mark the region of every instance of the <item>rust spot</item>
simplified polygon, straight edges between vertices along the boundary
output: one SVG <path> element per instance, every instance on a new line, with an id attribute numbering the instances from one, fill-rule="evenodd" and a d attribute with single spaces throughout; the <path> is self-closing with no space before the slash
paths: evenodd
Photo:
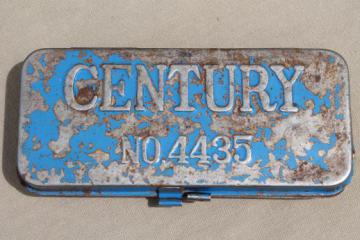
<path id="1" fill-rule="evenodd" d="M 90 64 L 94 61 L 93 60 L 92 57 L 90 57 L 84 61 Z"/>
<path id="2" fill-rule="evenodd" d="M 303 181 L 307 178 L 311 178 L 311 179 L 315 180 L 315 179 L 321 182 L 322 182 L 322 178 L 325 172 L 323 169 L 318 166 L 308 164 L 308 162 L 305 162 L 305 161 L 298 165 L 300 166 L 294 171 L 292 178 L 295 181 Z"/>
<path id="3" fill-rule="evenodd" d="M 76 101 L 80 104 L 82 105 L 89 104 L 92 100 L 96 94 L 96 90 L 95 90 L 90 87 L 85 87 L 80 89 L 79 90 L 78 95 L 76 97 Z"/>
<path id="4" fill-rule="evenodd" d="M 275 175 L 278 171 L 279 166 L 284 168 L 283 174 L 289 184 L 300 182 L 312 185 L 314 181 L 327 183 L 332 179 L 334 174 L 338 176 L 342 174 L 347 166 L 347 155 L 344 146 L 350 143 L 350 137 L 347 129 L 343 121 L 334 120 L 335 114 L 342 114 L 342 108 L 336 110 L 333 104 L 328 109 L 325 104 L 320 107 L 320 113 L 315 113 L 315 101 L 307 101 L 305 109 L 301 109 L 299 113 L 293 113 L 287 117 L 276 112 L 272 113 L 264 113 L 260 102 L 256 96 L 252 93 L 251 98 L 256 114 L 252 115 L 241 111 L 241 97 L 236 97 L 234 108 L 234 114 L 225 116 L 206 111 L 206 115 L 213 114 L 213 121 L 209 127 L 214 131 L 230 137 L 234 134 L 254 135 L 254 143 L 263 141 L 269 148 L 274 149 L 274 144 L 283 138 L 287 139 L 287 148 L 293 150 L 296 156 L 300 155 L 314 144 L 307 140 L 311 137 L 319 138 L 322 143 L 328 143 L 328 132 L 336 133 L 337 145 L 326 155 L 319 153 L 324 158 L 324 162 L 329 165 L 329 170 L 324 170 L 314 164 L 312 159 L 308 162 L 297 159 L 298 166 L 297 170 L 289 169 L 281 159 L 271 160 L 266 167 L 271 167 Z M 104 62 L 113 54 L 119 54 L 130 62 L 136 59 L 142 59 L 146 65 L 151 65 L 151 70 L 157 64 L 198 64 L 199 66 L 219 64 L 245 64 L 251 60 L 251 64 L 276 64 L 291 67 L 295 65 L 303 65 L 305 69 L 301 81 L 309 91 L 321 98 L 327 93 L 326 89 L 334 90 L 338 79 L 343 79 L 347 77 L 342 72 L 345 67 L 340 63 L 328 65 L 328 55 L 296 49 L 292 51 L 286 50 L 243 50 L 221 50 L 217 49 L 203 50 L 137 50 L 126 49 L 122 50 L 93 50 Z M 162 137 L 169 135 L 169 126 L 179 123 L 179 134 L 188 135 L 197 128 L 201 128 L 200 123 L 187 119 L 180 121 L 169 111 L 161 112 L 166 118 L 156 115 L 152 117 L 142 117 L 138 119 L 135 114 L 119 113 L 104 118 L 103 122 L 107 127 L 106 135 L 116 139 L 119 145 L 122 136 L 131 135 L 144 138 L 155 135 Z M 138 174 L 146 177 L 146 182 L 159 184 L 168 183 L 168 177 L 154 175 L 155 169 L 137 171 L 141 165 L 134 164 L 127 168 L 115 163 L 108 168 L 101 164 L 88 170 L 82 166 L 77 167 L 75 175 L 78 181 L 82 181 L 81 175 L 93 171 L 92 180 L 103 182 L 118 182 L 128 178 L 129 183 L 141 181 L 134 177 Z M 60 137 L 53 149 L 61 153 L 68 150 L 63 147 L 70 144 L 68 136 L 77 134 L 77 126 L 90 126 L 94 124 L 102 124 L 92 110 L 79 113 L 66 106 L 63 102 L 59 100 L 60 107 L 56 106 L 62 129 L 71 130 L 64 140 Z M 75 87 L 79 90 L 75 100 L 80 104 L 89 104 L 93 98 L 102 94 L 102 81 L 96 79 L 78 80 Z M 47 66 L 43 68 L 40 64 L 35 67 L 46 74 L 51 73 L 59 60 L 64 58 L 64 51 L 52 52 L 46 55 Z M 199 167 L 204 165 L 201 173 L 195 170 L 182 168 L 178 166 L 174 166 L 175 178 L 179 173 L 186 177 L 186 173 L 192 176 L 190 180 L 202 177 L 209 173 L 213 174 L 204 163 L 198 162 Z M 36 109 L 48 110 L 51 106 L 46 106 L 40 95 L 34 93 L 29 96 L 31 102 L 41 102 L 31 106 L 31 110 Z M 223 179 L 225 183 L 231 183 L 230 175 L 241 170 L 237 165 L 232 165 L 232 172 L 228 173 L 220 169 L 217 176 Z M 243 170 L 254 174 L 253 178 L 249 178 L 245 181 L 251 183 L 257 181 L 256 174 L 261 167 L 258 160 L 253 167 Z M 205 71 L 201 71 L 200 79 L 192 78 L 192 84 L 202 85 L 206 93 Z M 260 135 L 256 136 L 259 127 L 278 130 L 271 133 L 271 138 L 267 140 L 263 130 Z M 207 96 L 197 92 L 194 97 L 196 102 L 205 109 L 206 101 L 201 101 Z M 111 128 L 109 118 L 117 120 L 124 120 L 123 126 Z M 29 84 L 39 78 L 36 71 L 28 80 Z M 95 146 L 90 143 L 87 147 L 82 143 L 78 146 L 81 152 L 84 147 L 91 149 Z M 149 126 L 139 129 L 138 125 L 142 122 L 147 122 Z M 80 51 L 79 57 L 84 59 L 87 55 L 86 51 Z M 50 74 L 45 76 L 44 85 L 53 76 Z M 346 98 L 340 90 L 338 98 L 342 100 Z M 335 94 L 331 94 L 328 99 L 333 103 Z M 22 125 L 29 124 L 29 120 L 24 118 Z M 280 125 L 284 121 L 288 121 L 291 125 Z M 163 169 L 167 169 L 174 163 L 170 162 Z M 173 182 L 180 183 L 185 179 L 181 178 Z M 150 111 L 158 107 L 152 103 Z M 35 172 L 40 169 L 35 168 L 26 170 Z M 238 83 L 236 88 L 238 92 L 242 91 Z M 119 173 L 115 177 L 111 175 L 112 171 Z M 310 120 L 301 125 L 297 123 L 305 120 Z M 68 125 L 64 124 L 67 119 L 72 120 Z M 92 58 L 86 58 L 86 62 L 91 63 Z M 344 107 L 346 102 L 340 101 Z M 108 146 L 106 151 L 113 149 Z M 341 89 L 347 86 L 343 83 Z M 166 109 L 173 103 L 169 103 Z M 22 162 L 27 163 L 25 158 Z M 37 63 L 40 56 L 36 58 Z M 274 97 L 278 100 L 279 96 Z M 26 140 L 25 136 L 22 141 Z"/>

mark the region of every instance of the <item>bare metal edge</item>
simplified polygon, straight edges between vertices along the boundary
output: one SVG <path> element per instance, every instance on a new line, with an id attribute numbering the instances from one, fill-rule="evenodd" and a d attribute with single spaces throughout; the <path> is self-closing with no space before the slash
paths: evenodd
<path id="1" fill-rule="evenodd" d="M 329 49 L 315 48 L 138 48 L 134 47 L 114 48 L 110 48 L 72 47 L 69 48 L 41 48 L 33 51 L 24 60 L 21 73 L 20 88 L 19 127 L 17 163 L 19 162 L 19 156 L 21 152 L 20 146 L 23 134 L 22 121 L 24 117 L 23 112 L 23 96 L 25 92 L 23 85 L 24 77 L 26 71 L 25 67 L 27 63 L 34 54 L 43 51 L 45 52 L 51 50 L 64 50 L 62 51 L 71 50 L 212 50 L 251 50 L 255 51 L 258 50 L 262 51 L 271 50 L 284 50 L 282 51 L 290 50 L 292 51 L 298 49 L 308 51 L 319 51 L 330 52 L 336 57 L 340 58 L 346 68 L 347 102 L 348 109 L 346 109 L 348 118 L 347 121 L 350 131 L 350 151 L 351 151 L 349 163 L 348 170 L 343 176 L 342 178 L 332 184 L 325 185 L 316 183 L 311 185 L 305 185 L 297 184 L 289 185 L 283 184 L 261 185 L 214 185 L 172 185 L 170 186 L 187 187 L 221 187 L 252 188 L 263 187 L 270 188 L 274 187 L 278 188 L 289 187 L 299 187 L 304 188 L 308 187 L 312 188 L 317 187 L 324 189 L 340 187 L 342 190 L 331 195 L 336 195 L 343 191 L 344 187 L 350 183 L 353 173 L 353 159 L 355 152 L 353 141 L 350 98 L 350 77 L 348 64 L 342 55 L 335 51 Z M 56 185 L 39 185 L 27 179 L 25 179 L 17 164 L 17 168 L 18 174 L 24 184 L 36 190 L 42 191 L 50 189 L 59 190 L 59 189 L 64 190 L 64 188 L 83 188 L 94 187 L 99 188 L 116 187 L 162 187 L 165 185 L 104 185 L 82 184 L 72 184 L 70 185 L 65 183 Z"/>

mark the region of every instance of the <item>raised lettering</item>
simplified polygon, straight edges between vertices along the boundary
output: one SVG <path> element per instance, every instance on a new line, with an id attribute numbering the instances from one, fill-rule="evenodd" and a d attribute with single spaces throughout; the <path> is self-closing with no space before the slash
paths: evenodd
<path id="1" fill-rule="evenodd" d="M 158 162 L 160 159 L 160 144 L 159 140 L 154 137 L 150 136 L 144 139 L 142 144 L 143 152 L 143 160 L 147 163 L 152 164 Z M 155 154 L 153 158 L 154 159 L 150 159 L 149 160 L 147 151 L 148 149 L 148 145 L 151 140 L 154 142 L 155 146 Z"/>
<path id="2" fill-rule="evenodd" d="M 168 77 L 170 79 L 176 76 L 178 77 L 180 85 L 180 105 L 174 108 L 175 111 L 194 111 L 195 107 L 189 106 L 189 97 L 188 93 L 189 83 L 189 74 L 192 70 L 198 78 L 200 78 L 200 74 L 197 66 L 195 65 L 173 65 L 170 67 L 170 71 Z"/>
<path id="3" fill-rule="evenodd" d="M 293 103 L 293 85 L 295 82 L 303 72 L 304 71 L 304 67 L 299 65 L 294 66 L 295 72 L 289 81 L 284 74 L 283 70 L 285 67 L 281 65 L 274 65 L 270 67 L 275 73 L 282 84 L 284 89 L 284 104 L 280 108 L 281 111 L 290 112 L 296 112 L 299 110 Z"/>
<path id="4" fill-rule="evenodd" d="M 138 65 L 137 68 L 138 79 L 137 94 L 137 103 L 135 107 L 136 110 L 141 110 L 139 111 L 145 110 L 144 103 L 144 95 L 143 97 L 144 87 L 146 87 L 147 88 L 154 102 L 158 107 L 160 112 L 164 110 L 164 98 L 163 79 L 164 71 L 166 67 L 165 65 L 157 65 L 159 73 L 158 78 L 158 90 L 157 92 L 155 88 L 151 78 L 147 72 L 146 68 L 142 65 Z"/>
<path id="5" fill-rule="evenodd" d="M 234 102 L 234 75 L 235 65 L 229 65 L 224 68 L 228 69 L 229 75 L 229 98 L 228 103 L 227 105 L 223 107 L 219 106 L 216 105 L 214 95 L 214 81 L 213 77 L 214 71 L 217 67 L 210 65 L 205 65 L 204 67 L 206 74 L 206 98 L 209 109 L 213 111 L 220 112 L 224 112 L 229 111 L 233 108 Z"/>
<path id="6" fill-rule="evenodd" d="M 130 110 L 131 106 L 131 103 L 129 99 L 124 106 L 114 106 L 115 103 L 113 103 L 112 98 L 112 93 L 113 89 L 111 73 L 113 69 L 123 69 L 128 71 L 129 73 L 131 70 L 131 65 L 103 65 L 104 70 L 105 72 L 105 76 L 103 88 L 103 101 L 102 106 L 99 108 L 104 111 L 123 111 Z"/>
<path id="7" fill-rule="evenodd" d="M 257 92 L 261 100 L 262 104 L 263 107 L 265 111 L 274 111 L 276 108 L 276 104 L 272 106 L 270 106 L 270 99 L 269 95 L 265 92 L 265 88 L 267 87 L 268 81 L 268 74 L 265 68 L 261 66 L 257 65 L 241 65 L 240 68 L 243 73 L 243 99 L 242 106 L 240 110 L 246 112 L 251 112 L 252 110 L 251 106 L 250 105 L 250 93 L 253 92 Z M 255 86 L 250 86 L 250 72 L 252 71 L 256 71 L 259 75 L 259 83 Z"/>
<path id="8" fill-rule="evenodd" d="M 95 66 L 90 67 L 82 64 L 78 64 L 80 65 L 75 65 L 68 73 L 66 77 L 65 82 L 64 92 L 66 101 L 69 106 L 76 110 L 81 111 L 86 111 L 91 109 L 94 108 L 97 100 L 97 96 L 95 95 L 88 104 L 79 104 L 76 100 L 74 93 L 74 82 L 77 74 L 82 70 L 88 70 L 91 74 L 94 79 L 96 79 L 98 73 Z"/>

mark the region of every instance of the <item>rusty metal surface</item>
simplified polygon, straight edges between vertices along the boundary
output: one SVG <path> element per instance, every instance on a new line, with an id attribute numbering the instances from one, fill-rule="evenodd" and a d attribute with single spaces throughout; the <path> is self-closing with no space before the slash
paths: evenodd
<path id="1" fill-rule="evenodd" d="M 22 78 L 18 166 L 19 172 L 24 181 L 34 187 L 71 186 L 242 186 L 262 187 L 283 186 L 329 187 L 343 184 L 351 174 L 352 154 L 348 82 L 348 71 L 345 61 L 335 52 L 324 50 L 290 49 L 47 49 L 34 52 L 26 60 L 23 67 Z"/>

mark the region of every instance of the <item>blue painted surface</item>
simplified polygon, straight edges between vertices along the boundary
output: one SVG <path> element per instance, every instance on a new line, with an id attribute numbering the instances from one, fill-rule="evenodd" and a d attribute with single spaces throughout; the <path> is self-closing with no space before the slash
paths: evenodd
<path id="1" fill-rule="evenodd" d="M 131 73 L 121 70 L 113 70 L 112 79 L 112 85 L 118 85 L 120 81 L 125 83 L 126 97 L 122 96 L 116 91 L 112 91 L 118 106 L 125 104 L 128 99 L 132 103 L 130 112 L 135 112 L 135 117 L 140 120 L 153 117 L 155 113 L 148 110 L 138 112 L 134 109 L 136 97 L 137 78 L 136 65 L 144 65 L 155 87 L 158 88 L 159 72 L 157 68 L 140 59 L 130 60 L 118 53 L 110 55 L 105 59 L 97 55 L 92 50 L 67 50 L 65 56 L 54 66 L 53 73 L 44 85 L 45 78 L 43 70 L 34 68 L 33 60 L 27 61 L 25 66 L 27 77 L 32 77 L 38 70 L 37 79 L 31 83 L 31 90 L 41 95 L 48 110 L 35 110 L 25 117 L 29 120 L 29 124 L 23 127 L 28 136 L 21 147 L 21 151 L 26 157 L 29 164 L 28 169 L 37 169 L 31 172 L 31 178 L 38 180 L 37 171 L 50 171 L 55 168 L 55 174 L 59 175 L 64 171 L 60 182 L 70 184 L 76 182 L 75 171 L 82 167 L 78 164 L 70 168 L 67 163 L 78 160 L 89 169 L 96 167 L 99 163 L 89 155 L 96 150 L 100 150 L 109 154 L 109 159 L 102 161 L 103 166 L 108 167 L 113 161 L 121 161 L 123 155 L 116 153 L 117 140 L 103 133 L 121 127 L 126 121 L 112 119 L 113 112 L 100 111 L 101 96 L 94 111 L 98 119 L 96 124 L 87 127 L 78 125 L 77 132 L 71 138 L 69 142 L 70 150 L 65 156 L 55 158 L 53 152 L 48 145 L 59 138 L 59 126 L 66 126 L 72 123 L 70 118 L 62 123 L 56 116 L 54 108 L 59 100 L 65 101 L 63 81 L 71 68 L 78 64 L 97 67 L 98 79 L 103 81 L 104 75 L 103 64 L 129 64 L 132 68 Z M 167 77 L 169 70 L 169 65 L 164 72 L 164 102 L 174 101 L 171 111 L 179 119 L 193 123 L 197 123 L 201 126 L 188 135 L 188 142 L 185 155 L 189 156 L 196 143 L 201 131 L 207 136 L 209 142 L 219 134 L 210 127 L 213 122 L 214 113 L 207 107 L 204 84 L 199 84 L 200 79 L 192 71 L 189 75 L 189 103 L 196 109 L 191 112 L 177 112 L 173 109 L 181 103 L 178 90 L 179 86 L 178 82 L 172 85 Z M 258 126 L 256 133 L 250 143 L 253 158 L 246 165 L 251 168 L 257 163 L 260 167 L 257 182 L 266 186 L 267 181 L 276 178 L 268 166 L 270 161 L 269 154 L 273 154 L 277 160 L 283 162 L 288 169 L 295 170 L 299 167 L 294 151 L 289 149 L 285 138 L 281 139 L 274 143 L 274 147 L 267 146 L 265 142 L 270 140 L 273 134 L 271 128 Z M 333 188 L 309 187 L 292 189 L 276 188 L 228 188 L 216 187 L 203 189 L 187 187 L 193 191 L 208 192 L 215 196 L 276 196 L 283 197 L 297 195 L 307 196 L 322 195 L 332 195 L 341 191 L 346 182 Z M 338 96 L 343 90 L 341 84 L 337 84 L 334 95 L 329 89 L 323 97 L 314 93 L 305 86 L 304 82 L 297 80 L 293 86 L 293 97 L 294 105 L 304 111 L 309 109 L 307 101 L 313 102 L 312 115 L 322 114 L 322 109 L 341 108 L 341 101 Z M 118 187 L 104 190 L 84 192 L 80 191 L 40 191 L 29 187 L 30 191 L 45 195 L 73 195 L 80 196 L 84 195 L 99 196 L 137 196 L 152 197 L 157 195 L 156 188 L 152 187 L 136 188 L 132 189 Z M 329 169 L 327 164 L 324 160 L 327 154 L 337 143 L 337 135 L 333 132 L 328 143 L 312 136 L 309 140 L 312 144 L 311 148 L 306 150 L 306 156 L 296 157 L 303 162 L 307 162 L 325 171 Z M 259 64 L 265 68 L 269 76 L 269 80 L 266 91 L 270 98 L 270 105 L 277 105 L 275 112 L 281 114 L 283 119 L 289 118 L 292 114 L 280 111 L 280 107 L 284 104 L 283 87 L 280 81 L 267 62 L 263 62 Z M 226 106 L 228 102 L 229 71 L 225 70 L 214 72 L 215 103 L 220 106 Z M 169 126 L 169 132 L 167 136 L 158 138 L 161 145 L 161 158 L 176 165 L 178 160 L 166 158 L 179 136 L 179 124 Z M 208 147 L 207 154 L 210 158 L 209 171 L 217 171 L 221 165 L 211 159 L 216 154 L 223 158 L 225 153 L 214 147 Z M 235 92 L 235 96 L 242 100 L 243 80 L 243 74 L 238 63 L 235 72 L 235 88 L 240 90 Z M 175 174 L 173 170 L 160 168 L 164 162 L 160 161 L 151 165 L 155 169 L 154 176 L 161 176 L 170 178 Z M 204 171 L 203 167 L 198 164 L 201 159 L 189 158 L 186 167 L 199 171 Z M 251 97 L 251 104 L 253 111 L 249 113 L 239 113 L 245 117 L 256 116 L 258 107 Z M 76 81 L 92 79 L 89 71 L 81 71 L 77 76 Z M 259 74 L 253 71 L 250 75 L 250 86 L 256 86 L 259 82 Z M 145 88 L 144 95 L 145 107 L 149 107 L 153 98 Z M 285 77 L 290 80 L 294 73 L 294 67 L 289 67 L 284 70 Z M 231 177 L 241 183 L 248 179 L 249 175 L 245 174 Z M 246 152 L 244 148 L 238 148 L 235 153 L 242 159 L 246 159 Z M 150 142 L 147 153 L 150 158 L 155 155 L 154 143 Z M 84 185 L 92 182 L 86 171 L 80 180 Z M 136 126 L 140 129 L 146 129 L 151 127 L 149 122 L 145 120 Z M 140 168 L 147 169 L 149 165 L 139 154 Z M 132 148 L 135 149 L 136 136 L 128 136 Z M 265 112 L 258 94 L 253 93 L 259 104 L 260 111 Z M 41 56 L 38 60 L 43 67 L 48 66 L 45 57 Z M 229 172 L 236 161 L 232 158 L 226 167 Z M 216 113 L 221 117 L 230 116 L 232 112 Z M 341 121 L 346 117 L 342 114 L 336 114 L 336 120 Z M 205 73 L 201 64 L 197 65 L 200 74 Z M 42 144 L 35 152 L 33 149 L 38 142 Z M 250 63 L 256 61 L 256 56 L 250 56 Z M 334 64 L 335 60 L 330 58 L 329 63 Z M 201 103 L 197 101 L 196 96 L 200 96 Z M 74 88 L 75 96 L 79 89 Z M 319 157 L 319 151 L 325 152 Z M 232 134 L 242 134 L 240 131 Z M 45 185 L 48 180 L 41 182 Z M 231 148 L 235 143 L 231 141 Z M 178 154 L 180 149 L 175 149 Z"/>

